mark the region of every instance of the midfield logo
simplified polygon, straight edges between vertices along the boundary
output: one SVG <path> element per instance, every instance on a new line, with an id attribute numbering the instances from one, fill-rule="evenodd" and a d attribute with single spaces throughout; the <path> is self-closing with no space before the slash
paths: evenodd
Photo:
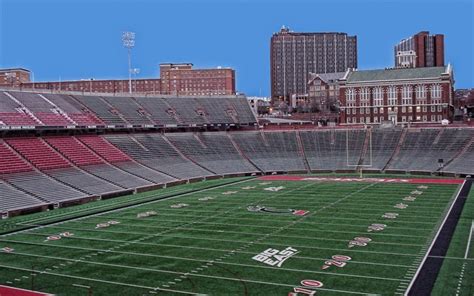
<path id="1" fill-rule="evenodd" d="M 271 248 L 269 248 L 261 253 L 252 257 L 252 259 L 265 264 L 272 266 L 281 267 L 284 262 L 291 257 L 297 254 L 299 252 L 295 249 L 290 247 L 288 247 L 281 251 Z"/>
<path id="2" fill-rule="evenodd" d="M 247 187 L 243 187 L 240 189 L 247 190 L 248 190 L 256 188 L 256 186 L 245 186 Z"/>
<path id="3" fill-rule="evenodd" d="M 227 191 L 222 193 L 224 195 L 229 195 L 238 193 L 238 191 Z"/>
<path id="4" fill-rule="evenodd" d="M 428 189 L 428 186 L 422 185 L 421 185 L 416 188 L 420 189 Z"/>
<path id="5" fill-rule="evenodd" d="M 411 192 L 412 195 L 416 195 L 414 194 L 419 195 L 420 195 L 424 192 L 417 190 L 415 190 Z"/>
<path id="6" fill-rule="evenodd" d="M 277 214 L 292 214 L 298 216 L 303 216 L 310 212 L 306 210 L 285 209 L 280 209 L 269 207 L 262 206 L 258 205 L 251 205 L 247 207 L 247 210 L 251 212 L 259 212 Z"/>
<path id="7" fill-rule="evenodd" d="M 415 201 L 416 199 L 416 197 L 408 196 L 406 197 L 404 197 L 403 200 L 406 201 Z"/>
<path id="8" fill-rule="evenodd" d="M 211 197 L 207 196 L 208 197 L 204 197 L 197 199 L 200 201 L 207 201 L 215 199 L 213 198 L 215 197 Z"/>

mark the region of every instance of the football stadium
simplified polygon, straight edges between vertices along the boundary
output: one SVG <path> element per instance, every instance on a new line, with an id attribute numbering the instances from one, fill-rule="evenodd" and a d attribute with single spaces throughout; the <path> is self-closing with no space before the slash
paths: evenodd
<path id="1" fill-rule="evenodd" d="M 471 187 L 474 170 L 474 127 L 453 125 L 397 126 L 358 126 L 310 127 L 303 125 L 260 125 L 244 96 L 181 97 L 165 96 L 115 96 L 4 89 L 0 91 L 0 214 L 0 295 L 382 295 L 474 295 L 474 192 Z"/>

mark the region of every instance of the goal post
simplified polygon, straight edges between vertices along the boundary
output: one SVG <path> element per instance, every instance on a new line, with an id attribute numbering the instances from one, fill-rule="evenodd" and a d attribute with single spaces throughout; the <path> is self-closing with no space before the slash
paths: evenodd
<path id="1" fill-rule="evenodd" d="M 356 171 L 359 170 L 361 179 L 363 176 L 363 168 L 371 168 L 373 165 L 373 158 L 372 135 L 372 129 L 367 127 L 363 130 L 365 130 L 367 134 L 363 144 L 362 150 L 359 155 L 355 155 L 356 163 L 351 163 L 351 159 L 350 154 L 351 148 L 356 143 L 350 143 L 349 129 L 346 130 L 346 163 L 347 167 L 351 168 L 355 168 Z M 365 150 L 365 155 L 361 155 L 364 153 L 364 148 L 366 145 L 366 140 L 368 140 L 367 146 Z M 367 159 L 367 155 L 369 159 L 369 163 L 365 164 Z M 362 156 L 363 158 L 363 162 L 359 164 Z"/>

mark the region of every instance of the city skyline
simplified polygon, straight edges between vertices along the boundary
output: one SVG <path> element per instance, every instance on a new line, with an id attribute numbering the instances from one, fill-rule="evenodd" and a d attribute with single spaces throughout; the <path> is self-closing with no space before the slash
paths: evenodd
<path id="1" fill-rule="evenodd" d="M 236 70 L 237 90 L 248 95 L 270 96 L 270 37 L 284 25 L 297 32 L 344 32 L 358 37 L 358 59 L 359 69 L 371 69 L 393 67 L 393 46 L 401 40 L 422 31 L 444 34 L 446 51 L 445 62 L 453 65 L 457 88 L 474 87 L 472 49 L 473 22 L 472 13 L 473 4 L 468 1 L 384 1 L 380 2 L 368 0 L 355 3 L 348 1 L 325 2 L 293 1 L 228 1 L 224 3 L 216 1 L 140 1 L 133 3 L 115 0 L 105 1 L 71 1 L 66 4 L 56 1 L 0 0 L 0 68 L 23 67 L 33 71 L 35 81 L 123 78 L 128 77 L 127 52 L 121 45 L 120 37 L 123 31 L 136 31 L 136 45 L 132 53 L 132 67 L 141 69 L 137 78 L 149 78 L 158 77 L 158 64 L 168 62 L 191 62 L 198 68 L 231 67 Z M 19 18 L 28 20 L 22 23 L 12 21 Z M 410 6 L 410 10 L 401 10 L 406 5 Z M 335 18 L 328 12 L 334 12 Z"/>

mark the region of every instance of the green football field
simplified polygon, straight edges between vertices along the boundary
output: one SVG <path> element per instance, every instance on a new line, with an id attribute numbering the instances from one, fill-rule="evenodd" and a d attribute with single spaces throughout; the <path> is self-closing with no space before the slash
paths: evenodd
<path id="1" fill-rule="evenodd" d="M 254 179 L 242 179 L 237 182 L 213 181 L 217 186 L 162 199 L 96 214 L 0 236 L 0 252 L 0 284 L 63 295 L 178 295 L 286 295 L 300 287 L 300 295 L 316 290 L 318 295 L 331 295 L 404 294 L 445 216 L 458 189 L 459 185 L 380 183 L 376 182 L 281 181 Z M 30 225 L 43 220 L 43 213 L 25 217 L 13 218 L 9 221 Z M 459 238 L 464 244 L 467 239 L 466 230 Z M 445 293 L 442 287 L 434 290 L 439 296 Z M 162 194 L 160 190 L 153 193 L 147 193 L 147 197 Z M 70 209 L 63 214 L 74 216 L 75 211 Z M 462 289 L 460 295 L 466 295 L 468 289 Z M 472 272 L 472 261 L 468 262 Z M 474 249 L 470 257 L 474 259 Z"/>

